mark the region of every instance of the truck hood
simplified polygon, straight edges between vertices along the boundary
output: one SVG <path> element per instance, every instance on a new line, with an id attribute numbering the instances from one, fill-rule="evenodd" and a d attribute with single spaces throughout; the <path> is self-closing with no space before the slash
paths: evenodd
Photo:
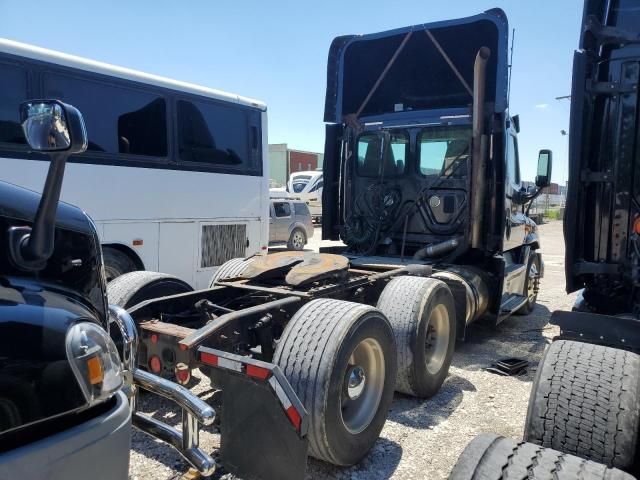
<path id="1" fill-rule="evenodd" d="M 335 38 L 329 51 L 324 121 L 341 124 L 347 116 L 354 115 L 358 117 L 412 110 L 469 107 L 472 103 L 473 71 L 475 57 L 481 47 L 487 47 L 492 51 L 487 70 L 487 102 L 493 103 L 496 113 L 507 109 L 508 69 L 508 24 L 506 16 L 501 9 L 493 9 L 484 13 L 466 18 L 417 25 L 369 35 L 348 35 Z"/>

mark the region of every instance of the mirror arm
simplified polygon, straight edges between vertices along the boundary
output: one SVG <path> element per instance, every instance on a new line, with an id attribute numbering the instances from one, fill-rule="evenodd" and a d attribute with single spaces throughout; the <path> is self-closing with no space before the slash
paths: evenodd
<path id="1" fill-rule="evenodd" d="M 525 215 L 528 217 L 529 216 L 529 212 L 534 200 L 542 193 L 543 188 L 537 188 L 536 192 L 530 195 L 527 195 L 527 197 L 525 201 L 529 203 L 528 204 Z"/>
<path id="2" fill-rule="evenodd" d="M 12 227 L 9 231 L 9 251 L 14 264 L 24 270 L 42 270 L 53 253 L 55 236 L 56 215 L 60 196 L 67 156 L 66 152 L 52 155 L 42 196 L 32 227 Z"/>

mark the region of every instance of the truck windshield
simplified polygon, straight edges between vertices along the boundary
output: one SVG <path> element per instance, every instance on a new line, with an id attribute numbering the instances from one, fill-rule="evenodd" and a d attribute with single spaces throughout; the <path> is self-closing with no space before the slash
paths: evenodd
<path id="1" fill-rule="evenodd" d="M 382 169 L 383 163 L 381 157 L 381 152 L 382 136 L 377 133 L 364 133 L 358 138 L 357 151 L 357 172 L 360 176 L 367 177 L 376 177 L 383 175 L 386 177 L 395 177 L 400 176 L 404 173 L 407 159 L 409 152 L 409 135 L 405 132 L 401 131 L 391 133 L 384 169 Z"/>
<path id="2" fill-rule="evenodd" d="M 442 175 L 450 175 L 454 177 L 466 177 L 467 170 L 466 165 L 469 155 L 471 136 L 471 126 L 449 126 L 447 127 L 431 127 L 422 129 L 418 136 L 419 171 L 423 176 Z"/>

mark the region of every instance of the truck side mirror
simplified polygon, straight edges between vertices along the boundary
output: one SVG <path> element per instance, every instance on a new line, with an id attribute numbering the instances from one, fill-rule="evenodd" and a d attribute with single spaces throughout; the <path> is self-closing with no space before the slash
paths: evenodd
<path id="1" fill-rule="evenodd" d="M 54 250 L 54 241 L 57 209 L 60 196 L 66 160 L 69 155 L 84 152 L 88 146 L 87 133 L 82 116 L 76 108 L 56 100 L 31 100 L 20 105 L 20 113 L 23 131 L 29 145 L 33 151 L 50 153 L 51 161 L 44 187 L 32 226 L 14 227 L 9 228 L 9 254 L 12 261 L 19 269 L 30 271 L 36 271 L 44 269 Z"/>
<path id="2" fill-rule="evenodd" d="M 552 150 L 540 150 L 538 158 L 537 175 L 535 181 L 536 186 L 540 189 L 544 188 L 550 185 L 551 181 L 552 165 Z"/>
<path id="3" fill-rule="evenodd" d="M 63 152 L 67 155 L 84 152 L 87 147 L 87 134 L 82 116 L 76 108 L 56 100 L 33 100 L 21 104 L 20 111 L 23 131 L 30 148 L 34 151 L 46 152 L 50 153 Z"/>

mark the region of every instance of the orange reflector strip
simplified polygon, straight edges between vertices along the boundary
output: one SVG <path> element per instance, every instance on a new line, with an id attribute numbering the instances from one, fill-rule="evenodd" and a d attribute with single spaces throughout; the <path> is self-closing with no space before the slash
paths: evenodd
<path id="1" fill-rule="evenodd" d="M 143 244 L 143 240 L 141 239 L 135 239 L 132 241 L 132 245 L 135 246 L 142 246 Z"/>
<path id="2" fill-rule="evenodd" d="M 89 381 L 91 385 L 95 385 L 101 383 L 103 380 L 103 373 L 102 366 L 100 360 L 98 356 L 93 356 L 87 360 L 87 364 Z"/>
<path id="3" fill-rule="evenodd" d="M 286 409 L 286 413 L 291 422 L 295 428 L 299 431 L 301 424 L 301 418 L 299 414 L 292 404 L 290 407 Z"/>
<path id="4" fill-rule="evenodd" d="M 633 227 L 633 231 L 637 234 L 640 234 L 640 216 L 637 216 L 634 221 Z"/>
<path id="5" fill-rule="evenodd" d="M 269 377 L 270 373 L 268 369 L 248 364 L 247 363 L 246 368 L 246 373 L 247 375 L 258 379 L 265 380 Z"/>
<path id="6" fill-rule="evenodd" d="M 202 352 L 200 356 L 200 361 L 203 363 L 213 366 L 217 366 L 218 364 L 218 357 L 215 355 L 210 354 L 205 352 Z"/>

